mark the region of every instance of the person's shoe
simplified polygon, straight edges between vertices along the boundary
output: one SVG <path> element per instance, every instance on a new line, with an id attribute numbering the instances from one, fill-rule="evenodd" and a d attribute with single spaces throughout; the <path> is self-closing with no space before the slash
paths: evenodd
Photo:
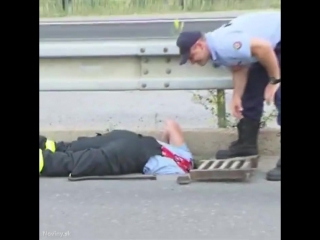
<path id="1" fill-rule="evenodd" d="M 47 138 L 41 135 L 39 135 L 39 149 L 45 150 L 45 145 Z"/>
<path id="2" fill-rule="evenodd" d="M 56 148 L 56 143 L 54 141 L 50 140 L 43 136 L 39 135 L 39 149 L 44 150 L 51 150 L 49 151 L 55 152 Z"/>
<path id="3" fill-rule="evenodd" d="M 231 143 L 231 144 L 227 150 L 219 150 L 216 154 L 216 159 L 226 159 L 238 157 L 245 157 L 249 156 L 258 155 L 258 146 L 257 142 L 260 125 L 260 123 L 256 121 L 253 121 L 249 119 L 244 118 L 242 119 L 241 119 L 237 125 L 238 135 L 238 140 Z"/>
<path id="4" fill-rule="evenodd" d="M 44 165 L 44 161 L 42 151 L 43 150 L 39 149 L 39 175 L 40 175 L 43 169 Z"/>
<path id="5" fill-rule="evenodd" d="M 266 179 L 269 181 L 281 181 L 281 158 L 280 158 L 277 163 L 276 167 L 273 169 L 271 169 L 268 173 L 267 171 Z"/>

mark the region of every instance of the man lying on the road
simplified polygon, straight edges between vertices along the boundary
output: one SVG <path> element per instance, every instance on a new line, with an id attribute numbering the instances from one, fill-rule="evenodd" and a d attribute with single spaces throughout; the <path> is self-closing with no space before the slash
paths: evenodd
<path id="1" fill-rule="evenodd" d="M 54 142 L 43 136 L 39 136 L 39 174 L 42 176 L 69 176 L 70 173 L 73 177 L 92 176 L 121 175 L 123 174 L 140 173 L 156 175 L 175 174 L 183 174 L 189 172 L 193 165 L 192 155 L 184 141 L 182 131 L 179 125 L 175 121 L 169 120 L 166 122 L 162 141 L 157 140 L 153 137 L 149 136 L 143 136 L 127 130 L 115 130 L 105 134 L 92 137 L 80 137 L 76 141 L 68 142 Z"/>

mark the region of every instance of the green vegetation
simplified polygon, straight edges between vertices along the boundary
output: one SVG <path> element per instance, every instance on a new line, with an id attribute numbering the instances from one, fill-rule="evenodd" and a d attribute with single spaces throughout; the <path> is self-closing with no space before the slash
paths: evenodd
<path id="1" fill-rule="evenodd" d="M 116 15 L 145 14 L 162 14 L 169 13 L 198 12 L 219 11 L 242 10 L 261 9 L 280 8 L 280 0 L 71 0 L 72 4 L 63 8 L 62 0 L 39 0 L 40 5 L 39 9 L 40 13 L 40 17 L 50 17 L 73 16 L 92 16 L 99 15 L 103 16 Z"/>
<path id="2" fill-rule="evenodd" d="M 207 110 L 211 112 L 213 116 L 213 121 L 217 121 L 218 126 L 224 128 L 232 128 L 236 127 L 237 120 L 228 113 L 226 111 L 226 104 L 224 96 L 224 91 L 208 90 L 207 94 L 201 94 L 198 92 L 193 92 L 193 102 L 201 105 Z M 269 122 L 273 120 L 277 117 L 277 112 L 275 108 L 274 110 L 268 113 L 264 112 L 260 125 L 261 128 L 265 128 Z"/>

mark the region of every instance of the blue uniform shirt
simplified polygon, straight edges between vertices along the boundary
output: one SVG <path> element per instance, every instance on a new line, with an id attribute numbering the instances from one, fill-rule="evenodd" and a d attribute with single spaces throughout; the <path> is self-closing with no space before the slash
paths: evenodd
<path id="1" fill-rule="evenodd" d="M 169 158 L 162 156 L 157 155 L 150 158 L 143 170 L 144 174 L 166 175 L 175 174 L 184 174 L 184 171 L 179 167 L 175 161 L 170 158 Z M 191 161 L 192 165 L 193 164 L 192 155 L 186 144 L 182 145 L 183 146 L 178 147 L 159 141 L 158 142 L 172 152 L 186 159 Z"/>
<path id="2" fill-rule="evenodd" d="M 258 62 L 256 58 L 251 55 L 250 42 L 252 38 L 260 38 L 269 41 L 274 48 L 281 39 L 281 16 L 280 11 L 275 11 L 273 12 L 263 12 L 246 14 L 238 17 L 212 32 L 205 33 L 206 40 L 211 53 L 213 62 L 216 67 L 222 65 L 227 67 L 241 65 L 250 65 L 251 63 Z"/>

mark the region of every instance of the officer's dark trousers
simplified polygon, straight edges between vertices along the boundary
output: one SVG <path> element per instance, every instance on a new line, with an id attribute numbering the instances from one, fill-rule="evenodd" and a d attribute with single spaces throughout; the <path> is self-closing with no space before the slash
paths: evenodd
<path id="1" fill-rule="evenodd" d="M 250 67 L 247 84 L 243 95 L 242 102 L 243 111 L 242 113 L 244 117 L 255 121 L 260 121 L 263 113 L 264 96 L 264 92 L 266 87 L 269 82 L 269 76 L 265 68 L 259 63 L 255 63 Z M 281 125 L 281 86 L 280 86 L 275 96 L 275 104 L 278 111 L 278 117 L 277 121 L 280 127 Z M 277 56 L 281 67 L 281 42 L 279 42 L 275 50 Z"/>

